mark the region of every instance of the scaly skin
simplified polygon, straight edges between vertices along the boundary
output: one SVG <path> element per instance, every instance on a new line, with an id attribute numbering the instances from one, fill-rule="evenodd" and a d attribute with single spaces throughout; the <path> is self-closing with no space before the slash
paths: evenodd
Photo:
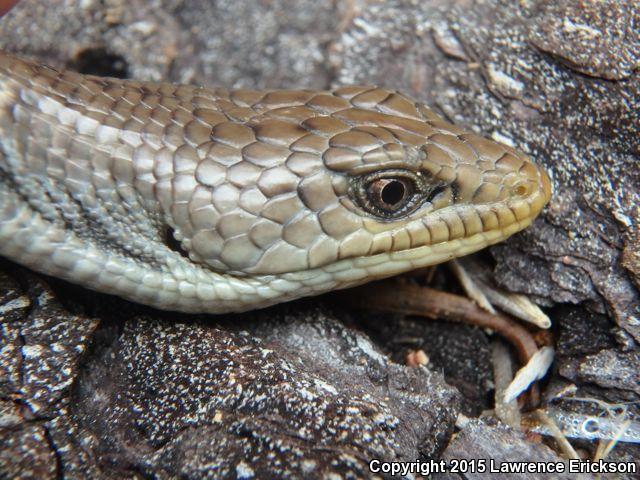
<path id="1" fill-rule="evenodd" d="M 526 156 L 509 147 L 469 133 L 440 119 L 434 112 L 400 94 L 376 87 L 346 87 L 331 91 L 232 91 L 191 86 L 109 79 L 58 71 L 0 52 L 0 254 L 40 272 L 161 309 L 216 313 L 247 310 L 367 282 L 465 255 L 502 240 L 529 225 L 551 197 L 549 177 Z"/>

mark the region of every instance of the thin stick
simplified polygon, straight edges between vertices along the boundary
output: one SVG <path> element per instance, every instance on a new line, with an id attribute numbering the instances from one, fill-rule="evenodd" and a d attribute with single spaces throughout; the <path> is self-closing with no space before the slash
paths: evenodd
<path id="1" fill-rule="evenodd" d="M 521 416 L 516 399 L 506 402 L 504 395 L 506 389 L 513 379 L 513 368 L 511 356 L 507 347 L 500 339 L 494 338 L 491 343 L 491 356 L 494 374 L 495 394 L 495 412 L 497 417 L 505 423 L 517 429 L 521 429 Z"/>
<path id="2" fill-rule="evenodd" d="M 541 424 L 543 424 L 549 431 L 558 444 L 559 447 L 568 459 L 581 459 L 564 434 L 552 419 L 542 410 L 536 410 L 534 413 Z"/>
<path id="3" fill-rule="evenodd" d="M 484 311 L 472 301 L 464 297 L 417 285 L 409 284 L 400 285 L 388 281 L 375 283 L 338 293 L 341 299 L 354 307 L 368 310 L 383 311 L 413 315 L 464 323 L 494 330 L 512 344 L 516 349 L 520 362 L 524 364 L 539 350 L 530 332 L 506 316 L 499 313 L 493 314 Z"/>

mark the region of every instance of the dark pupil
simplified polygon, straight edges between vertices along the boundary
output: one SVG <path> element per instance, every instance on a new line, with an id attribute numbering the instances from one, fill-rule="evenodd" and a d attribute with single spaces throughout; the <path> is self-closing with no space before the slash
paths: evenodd
<path id="1" fill-rule="evenodd" d="M 400 202 L 404 198 L 405 194 L 405 187 L 403 183 L 399 181 L 395 180 L 391 180 L 383 187 L 380 193 L 382 202 L 388 205 L 392 206 Z"/>

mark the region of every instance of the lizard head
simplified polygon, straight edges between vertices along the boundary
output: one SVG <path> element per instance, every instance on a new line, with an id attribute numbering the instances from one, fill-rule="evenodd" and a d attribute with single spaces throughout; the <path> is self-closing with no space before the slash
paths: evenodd
<path id="1" fill-rule="evenodd" d="M 225 116 L 238 120 L 212 125 L 209 155 L 196 169 L 196 176 L 206 185 L 202 197 L 192 202 L 187 222 L 181 222 L 181 241 L 192 259 L 217 271 L 237 276 L 343 277 L 347 285 L 441 262 L 471 252 L 504 239 L 530 224 L 551 197 L 549 176 L 526 156 L 512 148 L 465 131 L 440 119 L 433 111 L 397 93 L 378 88 L 350 87 L 331 92 L 275 91 L 255 97 L 255 92 L 232 92 Z M 215 172 L 218 179 L 215 184 L 206 179 L 207 172 Z"/>

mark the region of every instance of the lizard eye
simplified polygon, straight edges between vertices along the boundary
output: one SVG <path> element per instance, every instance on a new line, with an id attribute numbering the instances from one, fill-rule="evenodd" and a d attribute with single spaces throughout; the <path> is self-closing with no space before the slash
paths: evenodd
<path id="1" fill-rule="evenodd" d="M 421 175 L 409 170 L 386 170 L 363 175 L 352 179 L 350 191 L 351 196 L 362 209 L 375 216 L 390 220 L 401 218 L 418 209 L 423 203 L 431 201 L 435 196 L 443 190 L 443 186 L 427 184 Z"/>
<path id="2" fill-rule="evenodd" d="M 370 202 L 378 208 L 386 212 L 392 213 L 401 209 L 414 193 L 415 187 L 409 179 L 397 177 L 398 178 L 381 178 L 373 181 L 367 187 L 367 195 Z"/>

